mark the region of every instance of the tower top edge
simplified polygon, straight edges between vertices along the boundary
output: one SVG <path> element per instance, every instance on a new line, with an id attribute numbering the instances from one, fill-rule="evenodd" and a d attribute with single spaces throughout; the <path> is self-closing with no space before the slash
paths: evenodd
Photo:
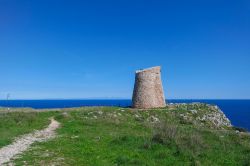
<path id="1" fill-rule="evenodd" d="M 147 69 L 136 70 L 136 73 L 147 72 L 145 71 L 149 71 L 153 70 L 151 71 L 156 70 L 160 70 L 161 68 L 161 66 L 154 66 L 156 67 L 145 68 Z"/>

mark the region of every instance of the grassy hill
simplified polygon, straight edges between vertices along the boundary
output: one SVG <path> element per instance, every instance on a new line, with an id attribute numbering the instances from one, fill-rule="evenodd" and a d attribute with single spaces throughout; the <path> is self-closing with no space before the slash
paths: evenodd
<path id="1" fill-rule="evenodd" d="M 34 129 L 40 129 L 46 126 L 49 122 L 48 118 L 52 116 L 61 123 L 61 127 L 57 131 L 58 135 L 55 139 L 45 142 L 34 144 L 31 149 L 14 160 L 15 165 L 91 165 L 95 166 L 112 165 L 204 165 L 250 165 L 250 135 L 242 130 L 232 127 L 229 120 L 225 116 L 216 106 L 196 103 L 197 104 L 181 104 L 169 105 L 165 108 L 148 110 L 140 110 L 127 108 L 111 107 L 90 107 L 76 108 L 46 111 L 37 111 L 26 109 L 21 111 L 15 110 L 11 113 L 6 113 L 4 109 L 0 110 L 0 147 L 9 144 L 13 139 L 19 135 L 30 132 Z"/>

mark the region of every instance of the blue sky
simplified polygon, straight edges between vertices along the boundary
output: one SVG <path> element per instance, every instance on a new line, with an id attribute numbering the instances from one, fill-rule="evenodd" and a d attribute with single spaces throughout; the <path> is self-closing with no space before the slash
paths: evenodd
<path id="1" fill-rule="evenodd" d="M 135 70 L 158 65 L 162 66 L 162 76 L 165 94 L 167 98 L 226 99 L 235 99 L 250 98 L 250 0 L 228 0 L 182 1 L 112 0 L 101 1 L 95 0 L 90 1 L 58 0 L 0 0 L 0 99 L 5 99 L 7 93 L 11 93 L 11 99 L 96 98 L 131 98 L 132 94 Z"/>

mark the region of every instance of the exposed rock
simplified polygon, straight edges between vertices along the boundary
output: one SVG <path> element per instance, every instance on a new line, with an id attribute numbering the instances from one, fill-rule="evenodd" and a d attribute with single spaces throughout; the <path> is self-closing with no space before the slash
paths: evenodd
<path id="1" fill-rule="evenodd" d="M 65 116 L 65 118 L 69 117 L 69 114 L 67 112 L 63 112 L 62 114 L 64 118 Z"/>
<path id="2" fill-rule="evenodd" d="M 198 103 L 194 103 L 188 104 L 183 103 L 179 104 L 172 104 L 172 108 L 174 106 L 179 109 L 182 110 L 183 110 L 183 112 L 179 114 L 180 118 L 184 120 L 184 122 L 191 123 L 192 123 L 199 126 L 205 126 L 211 128 L 223 128 L 230 127 L 232 126 L 230 121 L 220 109 L 218 106 L 210 105 L 211 104 Z"/>
<path id="3" fill-rule="evenodd" d="M 197 114 L 197 110 L 191 110 L 189 111 L 193 114 Z"/>
<path id="4" fill-rule="evenodd" d="M 135 117 L 137 118 L 141 117 L 139 115 L 135 114 Z"/>
<path id="5" fill-rule="evenodd" d="M 156 123 L 160 122 L 159 118 L 158 118 L 154 116 L 151 116 L 146 120 L 152 123 Z"/>
<path id="6" fill-rule="evenodd" d="M 104 113 L 101 111 L 97 111 L 98 114 L 101 115 Z"/>

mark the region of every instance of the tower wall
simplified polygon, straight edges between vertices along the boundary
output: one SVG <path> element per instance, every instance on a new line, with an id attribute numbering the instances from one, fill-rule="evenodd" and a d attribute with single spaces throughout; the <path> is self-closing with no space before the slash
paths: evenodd
<path id="1" fill-rule="evenodd" d="M 149 69 L 140 70 L 136 71 L 134 88 L 132 100 L 132 107 L 137 108 L 154 108 L 165 107 L 166 105 L 163 89 L 161 78 L 161 68 L 162 67 L 158 66 L 157 67 L 147 68 Z"/>

